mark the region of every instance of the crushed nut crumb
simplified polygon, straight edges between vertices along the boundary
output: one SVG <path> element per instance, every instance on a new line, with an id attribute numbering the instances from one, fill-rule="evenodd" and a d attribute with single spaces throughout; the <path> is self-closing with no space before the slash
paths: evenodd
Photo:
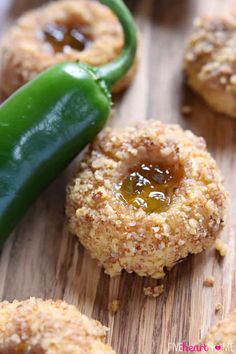
<path id="1" fill-rule="evenodd" d="M 217 303 L 215 306 L 215 311 L 216 313 L 222 310 L 222 304 L 221 303 Z"/>
<path id="2" fill-rule="evenodd" d="M 228 245 L 219 239 L 217 239 L 215 243 L 215 249 L 217 250 L 221 257 L 225 257 L 227 253 L 228 249 Z"/>
<path id="3" fill-rule="evenodd" d="M 113 300 L 109 303 L 108 308 L 109 312 L 113 314 L 114 314 L 118 311 L 119 311 L 121 304 L 120 300 L 114 299 L 116 300 Z"/>
<path id="4" fill-rule="evenodd" d="M 205 278 L 203 282 L 203 285 L 206 287 L 213 287 L 215 282 L 215 278 L 213 276 L 209 276 Z"/>
<path id="5" fill-rule="evenodd" d="M 144 287 L 143 289 L 145 297 L 146 296 L 155 298 L 160 296 L 164 291 L 164 285 L 158 285 L 160 286 L 150 287 Z"/>
<path id="6" fill-rule="evenodd" d="M 186 105 L 185 104 L 182 108 L 182 112 L 184 115 L 188 115 L 191 114 L 192 110 L 192 108 L 190 106 Z"/>

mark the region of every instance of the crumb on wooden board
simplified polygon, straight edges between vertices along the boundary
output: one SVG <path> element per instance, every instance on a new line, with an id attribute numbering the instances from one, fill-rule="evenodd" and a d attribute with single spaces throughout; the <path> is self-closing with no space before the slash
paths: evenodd
<path id="1" fill-rule="evenodd" d="M 219 239 L 217 239 L 215 243 L 215 248 L 220 255 L 221 257 L 225 257 L 228 251 L 228 245 L 221 240 Z"/>
<path id="2" fill-rule="evenodd" d="M 216 313 L 220 312 L 223 308 L 222 304 L 220 303 L 216 303 L 215 307 L 215 311 Z"/>
<path id="3" fill-rule="evenodd" d="M 208 287 L 213 287 L 215 282 L 215 278 L 212 276 L 209 276 L 205 277 L 205 278 L 203 282 L 203 286 Z"/>
<path id="4" fill-rule="evenodd" d="M 108 309 L 111 314 L 114 314 L 119 311 L 121 304 L 120 300 L 116 299 L 115 299 L 111 301 L 110 301 L 108 305 Z"/>
<path id="5" fill-rule="evenodd" d="M 192 107 L 188 105 L 183 105 L 182 108 L 182 113 L 185 115 L 190 115 L 192 112 Z"/>
<path id="6" fill-rule="evenodd" d="M 155 298 L 160 296 L 164 291 L 164 285 L 157 285 L 159 286 L 150 287 L 152 286 L 146 287 L 144 287 L 143 290 L 145 296 L 151 297 Z"/>

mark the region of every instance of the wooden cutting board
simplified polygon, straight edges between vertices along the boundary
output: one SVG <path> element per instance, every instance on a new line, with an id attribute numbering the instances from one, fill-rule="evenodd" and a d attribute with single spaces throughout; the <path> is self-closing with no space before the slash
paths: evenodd
<path id="1" fill-rule="evenodd" d="M 117 102 L 115 114 L 111 121 L 111 125 L 126 125 L 127 123 L 152 117 L 167 123 L 177 123 L 205 138 L 224 175 L 226 187 L 231 196 L 226 225 L 221 237 L 229 244 L 229 253 L 223 261 L 211 250 L 200 255 L 192 256 L 172 270 L 165 279 L 165 293 L 156 300 L 143 296 L 143 287 L 157 282 L 124 273 L 120 278 L 109 279 L 79 244 L 76 238 L 67 234 L 64 213 L 65 186 L 74 168 L 75 163 L 66 171 L 57 180 L 38 200 L 27 214 L 3 249 L 0 261 L 0 297 L 5 300 L 24 299 L 33 296 L 45 298 L 63 299 L 77 306 L 82 312 L 99 320 L 110 328 L 108 339 L 118 354 L 163 354 L 176 352 L 170 344 L 185 341 L 195 345 L 214 322 L 233 309 L 236 304 L 236 264 L 235 251 L 236 209 L 236 120 L 214 113 L 194 94 L 185 85 L 181 68 L 185 40 L 190 30 L 193 18 L 200 14 L 222 13 L 229 10 L 234 1 L 226 0 L 134 0 L 128 2 L 135 16 L 140 32 L 141 45 L 139 70 L 134 84 Z M 0 33 L 24 11 L 44 2 L 41 0 L 0 0 Z M 108 303 L 115 298 L 122 302 L 120 310 L 114 317 L 108 311 Z M 204 278 L 209 275 L 215 276 L 215 287 L 205 289 L 202 284 Z M 192 114 L 186 118 L 182 114 L 182 104 L 189 104 L 192 108 Z M 215 314 L 215 303 L 223 304 L 223 311 Z"/>

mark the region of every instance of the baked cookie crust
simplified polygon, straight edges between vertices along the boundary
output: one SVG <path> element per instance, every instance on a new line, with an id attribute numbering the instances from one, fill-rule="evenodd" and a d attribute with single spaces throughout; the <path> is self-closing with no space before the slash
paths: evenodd
<path id="1" fill-rule="evenodd" d="M 236 351 L 236 310 L 233 311 L 233 312 L 220 321 L 214 326 L 211 328 L 205 338 L 204 343 L 206 343 L 212 350 L 208 351 L 214 353 L 216 352 L 216 346 L 217 348 L 217 353 L 221 354 L 227 352 L 231 353 L 235 353 Z"/>
<path id="2" fill-rule="evenodd" d="M 156 121 L 150 121 L 120 130 L 108 128 L 103 131 L 90 147 L 88 152 L 80 166 L 79 171 L 68 188 L 66 210 L 69 221 L 69 228 L 72 233 L 77 235 L 80 241 L 89 251 L 92 257 L 96 258 L 105 267 L 105 272 L 111 276 L 117 276 L 124 269 L 128 272 L 135 272 L 141 276 L 150 276 L 154 278 L 161 278 L 165 276 L 164 268 L 172 268 L 177 262 L 191 253 L 197 253 L 212 246 L 223 223 L 226 194 L 223 187 L 221 176 L 214 160 L 207 151 L 204 139 L 197 137 L 189 131 L 185 131 L 176 125 L 166 125 Z M 140 208 L 135 210 L 131 205 L 124 204 L 116 197 L 115 186 L 127 175 L 130 168 L 140 162 L 148 159 L 153 163 L 162 161 L 178 166 L 183 170 L 183 176 L 168 209 L 161 213 L 153 212 L 149 214 Z"/>
<path id="3" fill-rule="evenodd" d="M 122 29 L 117 19 L 110 9 L 103 5 L 97 2 L 82 0 L 63 0 L 51 3 L 25 13 L 17 22 L 3 37 L 0 43 L 0 73 L 1 81 L 0 88 L 2 92 L 2 96 L 7 97 L 24 84 L 31 80 L 38 74 L 44 70 L 56 64 L 69 61 L 74 62 L 78 61 L 93 66 L 99 66 L 112 61 L 120 54 L 124 42 Z M 45 40 L 43 31 L 47 26 L 53 24 L 60 26 L 80 28 L 84 30 L 91 41 L 89 45 L 81 51 L 71 48 L 64 52 L 55 52 L 50 43 Z M 127 75 L 114 85 L 113 92 L 119 92 L 128 86 L 136 73 L 137 59 L 133 66 L 127 74 Z"/>
<path id="4" fill-rule="evenodd" d="M 230 116 L 236 119 L 236 102 L 235 100 L 236 90 L 236 18 L 216 17 L 203 17 L 195 20 L 193 31 L 188 41 L 184 58 L 184 69 L 187 75 L 187 81 L 191 88 L 198 93 L 213 110 Z"/>
<path id="5" fill-rule="evenodd" d="M 50 300 L 44 301 L 40 299 L 31 298 L 21 302 L 14 300 L 12 303 L 6 301 L 0 303 L 0 354 L 21 354 L 25 353 L 56 354 L 115 354 L 111 347 L 103 342 L 106 336 L 107 328 L 102 326 L 100 322 L 90 319 L 86 316 L 81 314 L 75 307 L 62 301 L 55 301 Z"/>

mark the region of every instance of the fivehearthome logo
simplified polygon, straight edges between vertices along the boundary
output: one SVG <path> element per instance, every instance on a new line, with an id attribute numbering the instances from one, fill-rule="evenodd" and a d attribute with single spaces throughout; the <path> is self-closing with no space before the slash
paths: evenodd
<path id="1" fill-rule="evenodd" d="M 207 352 L 212 353 L 223 353 L 236 353 L 236 348 L 233 343 L 221 344 L 194 344 L 190 344 L 185 341 L 177 343 L 168 342 L 168 353 L 203 353 Z"/>

